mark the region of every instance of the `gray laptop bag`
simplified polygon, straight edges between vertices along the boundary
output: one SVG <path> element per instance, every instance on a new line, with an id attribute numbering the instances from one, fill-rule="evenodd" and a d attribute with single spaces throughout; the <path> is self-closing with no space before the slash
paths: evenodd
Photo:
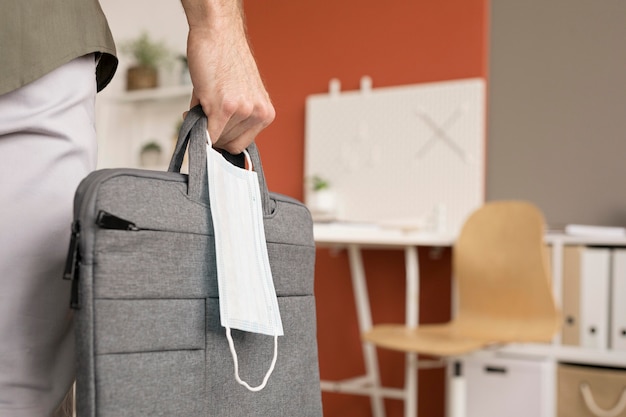
<path id="1" fill-rule="evenodd" d="M 64 278 L 72 279 L 72 305 L 75 309 L 77 358 L 77 411 L 79 417 L 165 416 L 197 417 L 212 416 L 316 417 L 322 415 L 318 365 L 313 277 L 315 251 L 310 213 L 302 203 L 267 191 L 257 148 L 253 144 L 249 149 L 260 182 L 267 247 L 285 333 L 278 340 L 278 361 L 266 387 L 260 392 L 250 392 L 235 381 L 232 358 L 220 319 L 214 243 L 206 177 L 205 116 L 198 107 L 190 111 L 184 123 L 168 172 L 127 169 L 100 170 L 88 175 L 76 192 L 72 241 Z M 257 386 L 265 375 L 273 356 L 273 337 L 233 330 L 241 378 Z M 189 144 L 190 175 L 179 173 L 187 144 Z"/>

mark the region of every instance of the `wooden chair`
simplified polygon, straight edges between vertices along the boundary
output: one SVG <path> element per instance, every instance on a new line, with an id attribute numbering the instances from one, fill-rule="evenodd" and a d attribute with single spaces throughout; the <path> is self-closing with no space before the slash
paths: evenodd
<path id="1" fill-rule="evenodd" d="M 394 324 L 376 325 L 363 335 L 363 339 L 379 347 L 446 358 L 458 356 L 489 346 L 517 342 L 549 342 L 559 328 L 560 316 L 553 297 L 544 240 L 544 221 L 541 212 L 534 206 L 526 202 L 516 201 L 489 202 L 477 210 L 467 219 L 454 246 L 453 255 L 453 272 L 458 292 L 457 312 L 452 321 L 444 324 L 421 325 L 415 328 Z M 464 406 L 452 400 L 453 409 L 462 414 Z M 405 401 L 417 401 L 408 397 Z"/>

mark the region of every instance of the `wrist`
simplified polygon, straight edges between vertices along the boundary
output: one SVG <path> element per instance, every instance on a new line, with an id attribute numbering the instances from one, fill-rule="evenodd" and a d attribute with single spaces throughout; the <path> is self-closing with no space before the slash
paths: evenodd
<path id="1" fill-rule="evenodd" d="M 243 13 L 241 0 L 181 0 L 187 19 L 190 30 L 220 30 L 225 27 L 232 29 L 233 27 L 239 27 L 243 28 Z"/>

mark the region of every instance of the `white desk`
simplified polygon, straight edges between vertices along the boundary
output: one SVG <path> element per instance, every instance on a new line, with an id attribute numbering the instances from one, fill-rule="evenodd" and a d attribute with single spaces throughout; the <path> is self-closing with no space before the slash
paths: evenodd
<path id="1" fill-rule="evenodd" d="M 438 246 L 442 247 L 453 246 L 454 236 L 416 231 L 406 231 L 372 225 L 343 223 L 318 223 L 314 225 L 315 244 L 321 247 L 346 248 L 348 252 L 352 282 L 354 291 L 359 329 L 361 334 L 372 328 L 372 319 L 361 252 L 361 248 L 371 248 L 405 250 L 406 294 L 405 321 L 407 326 L 416 327 L 419 321 L 419 270 L 417 246 Z M 405 416 L 415 416 L 418 412 L 414 393 L 417 388 L 417 374 L 414 367 L 406 367 L 404 389 L 381 387 L 375 346 L 363 342 L 363 349 L 366 375 L 341 381 L 322 381 L 321 388 L 325 391 L 364 395 L 370 395 L 374 417 L 385 417 L 383 398 L 404 399 Z M 416 361 L 416 354 L 406 354 L 405 360 L 411 363 Z"/>

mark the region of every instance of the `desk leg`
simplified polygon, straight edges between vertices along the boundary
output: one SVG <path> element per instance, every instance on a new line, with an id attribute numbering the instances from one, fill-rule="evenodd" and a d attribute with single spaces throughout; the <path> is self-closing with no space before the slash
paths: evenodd
<path id="1" fill-rule="evenodd" d="M 355 245 L 349 245 L 348 250 L 351 274 L 355 298 L 359 328 L 361 334 L 371 329 L 372 325 L 371 313 L 363 263 L 360 248 Z M 384 401 L 380 389 L 381 385 L 380 380 L 378 363 L 376 351 L 376 347 L 369 343 L 363 343 L 363 352 L 365 363 L 366 373 L 374 388 L 371 397 L 372 408 L 374 417 L 385 417 Z"/>
<path id="2" fill-rule="evenodd" d="M 407 327 L 412 328 L 417 327 L 419 322 L 419 269 L 417 248 L 415 246 L 405 248 L 406 291 L 405 312 L 406 310 L 405 322 Z M 417 355 L 413 353 L 407 353 L 405 356 L 405 380 L 404 389 L 405 393 L 404 412 L 404 417 L 413 417 L 417 416 L 417 388 L 418 384 L 417 375 Z"/>

